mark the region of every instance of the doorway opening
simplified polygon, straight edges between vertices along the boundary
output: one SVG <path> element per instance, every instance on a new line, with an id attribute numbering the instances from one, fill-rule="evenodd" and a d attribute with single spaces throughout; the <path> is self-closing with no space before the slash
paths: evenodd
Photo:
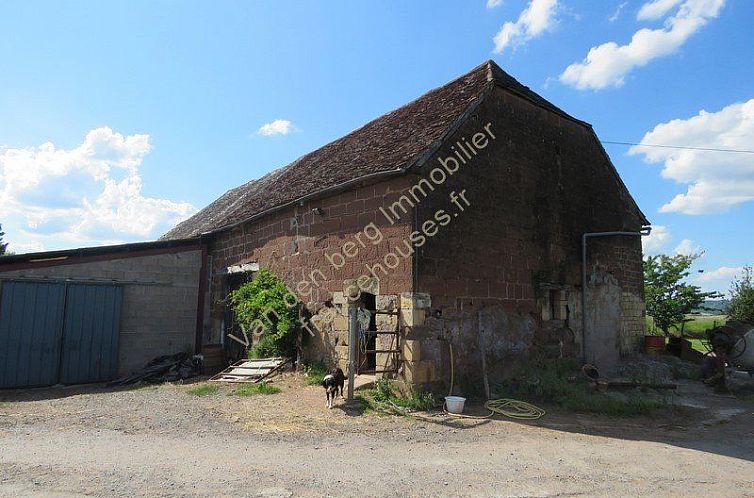
<path id="1" fill-rule="evenodd" d="M 241 287 L 245 284 L 253 280 L 254 272 L 243 272 L 231 273 L 224 276 L 222 285 L 224 298 L 223 315 L 223 328 L 222 341 L 227 358 L 231 360 L 236 361 L 246 357 L 248 353 L 247 347 L 238 341 L 227 336 L 232 335 L 235 337 L 243 338 L 244 334 L 236 319 L 230 299 L 231 293 Z M 250 341 L 251 337 L 246 339 Z"/>
<path id="2" fill-rule="evenodd" d="M 360 306 L 369 313 L 369 324 L 366 330 L 360 331 L 359 348 L 358 370 L 374 370 L 376 367 L 376 317 L 376 295 L 369 293 L 362 293 Z"/>

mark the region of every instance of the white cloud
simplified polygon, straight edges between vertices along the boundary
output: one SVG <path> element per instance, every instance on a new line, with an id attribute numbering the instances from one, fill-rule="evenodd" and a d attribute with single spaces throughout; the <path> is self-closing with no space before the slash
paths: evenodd
<path id="1" fill-rule="evenodd" d="M 642 237 L 643 252 L 648 255 L 655 255 L 661 253 L 671 239 L 671 235 L 666 226 L 658 225 L 653 225 L 649 236 Z"/>
<path id="2" fill-rule="evenodd" d="M 676 247 L 673 252 L 676 254 L 681 255 L 688 256 L 703 253 L 702 249 L 699 245 L 695 245 L 693 241 L 689 239 L 683 239 Z"/>
<path id="3" fill-rule="evenodd" d="M 647 21 L 660 19 L 664 16 L 671 10 L 684 0 L 653 0 L 642 5 L 637 15 L 637 20 L 642 21 Z"/>
<path id="4" fill-rule="evenodd" d="M 558 0 L 532 0 L 527 7 L 520 15 L 516 22 L 506 22 L 493 39 L 495 47 L 493 52 L 501 53 L 508 47 L 512 45 L 517 45 L 541 35 L 547 31 L 553 29 L 557 22 L 555 17 L 557 9 Z"/>
<path id="5" fill-rule="evenodd" d="M 678 195 L 661 207 L 660 212 L 677 212 L 694 215 L 723 212 L 738 204 L 754 200 L 754 155 L 751 154 L 633 146 L 628 154 L 642 154 L 648 163 L 664 163 L 662 176 L 680 183 L 689 185 L 686 193 Z M 708 148 L 750 149 L 754 141 L 754 98 L 746 102 L 733 104 L 717 112 L 707 112 L 703 110 L 697 115 L 687 119 L 676 119 L 658 125 L 641 139 L 641 143 L 652 144 L 664 144 Z"/>
<path id="6" fill-rule="evenodd" d="M 490 9 L 495 8 L 501 5 L 502 5 L 504 0 L 487 0 L 486 7 L 486 8 Z"/>
<path id="7" fill-rule="evenodd" d="M 45 250 L 45 245 L 40 241 L 36 240 L 32 240 L 26 243 L 17 243 L 11 242 L 8 246 L 8 250 L 12 252 L 17 254 L 35 252 L 41 252 Z"/>
<path id="8" fill-rule="evenodd" d="M 293 131 L 294 127 L 291 121 L 282 119 L 277 119 L 273 121 L 265 124 L 260 127 L 257 132 L 260 135 L 265 136 L 282 135 L 286 135 Z"/>
<path id="9" fill-rule="evenodd" d="M 620 4 L 619 4 L 615 12 L 608 19 L 609 22 L 615 22 L 620 16 L 622 12 L 622 11 L 628 3 L 629 2 L 624 2 Z"/>
<path id="10" fill-rule="evenodd" d="M 669 251 L 669 244 L 673 241 L 673 236 L 667 227 L 662 225 L 653 225 L 649 236 L 642 237 L 642 245 L 643 253 L 648 256 L 652 256 L 664 253 L 667 254 L 680 254 L 684 255 L 703 254 L 703 249 L 688 238 L 681 240 L 672 251 Z"/>
<path id="11" fill-rule="evenodd" d="M 734 278 L 740 275 L 743 271 L 743 267 L 731 267 L 723 266 L 715 270 L 703 273 L 697 278 L 698 281 L 705 283 L 716 282 L 730 284 Z"/>
<path id="12" fill-rule="evenodd" d="M 142 135 L 123 136 L 106 126 L 88 132 L 82 144 L 72 149 L 58 149 L 51 141 L 34 148 L 0 147 L 0 216 L 12 249 L 17 251 L 40 250 L 47 246 L 96 245 L 115 240 L 120 241 L 146 240 L 154 238 L 196 211 L 190 204 L 143 196 L 139 169 L 144 158 L 151 151 L 150 136 Z"/>
<path id="13" fill-rule="evenodd" d="M 580 89 L 603 89 L 611 86 L 618 87 L 624 84 L 626 76 L 635 68 L 644 66 L 653 60 L 674 53 L 695 33 L 711 19 L 717 17 L 720 10 L 725 4 L 725 0 L 684 0 L 674 15 L 666 19 L 662 29 L 641 29 L 635 33 L 628 45 L 619 45 L 613 41 L 591 48 L 583 62 L 571 64 L 560 76 L 560 82 Z M 655 1 L 645 5 L 642 9 L 649 9 L 645 16 L 649 16 L 667 12 L 674 5 L 668 6 L 666 2 Z"/>

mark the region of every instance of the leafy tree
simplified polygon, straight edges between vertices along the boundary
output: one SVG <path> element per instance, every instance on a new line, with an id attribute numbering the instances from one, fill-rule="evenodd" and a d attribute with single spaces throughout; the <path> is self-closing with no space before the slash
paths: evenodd
<path id="1" fill-rule="evenodd" d="M 3 237 L 5 234 L 2 230 L 2 226 L 0 223 L 0 256 L 5 255 L 6 253 L 7 246 L 8 244 L 7 243 L 3 243 Z"/>
<path id="2" fill-rule="evenodd" d="M 731 299 L 728 316 L 732 320 L 754 323 L 754 267 L 748 266 L 744 268 L 742 276 L 734 278 L 730 291 Z"/>
<path id="3" fill-rule="evenodd" d="M 702 292 L 700 287 L 688 284 L 684 281 L 690 274 L 689 269 L 700 254 L 691 255 L 661 255 L 647 257 L 644 261 L 645 300 L 647 313 L 653 318 L 656 325 L 667 337 L 672 327 L 680 330 L 686 315 L 703 304 L 706 299 L 720 296 L 715 292 Z"/>
<path id="4" fill-rule="evenodd" d="M 287 289 L 284 282 L 266 268 L 262 268 L 252 280 L 231 293 L 230 298 L 237 321 L 247 336 L 252 335 L 255 340 L 250 352 L 251 357 L 287 356 L 295 354 L 296 338 L 301 326 L 297 297 Z"/>

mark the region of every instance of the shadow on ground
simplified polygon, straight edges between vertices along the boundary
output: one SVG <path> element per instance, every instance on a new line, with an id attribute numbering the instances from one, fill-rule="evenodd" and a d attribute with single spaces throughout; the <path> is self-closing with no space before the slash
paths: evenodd
<path id="1" fill-rule="evenodd" d="M 638 441 L 649 441 L 746 460 L 754 462 L 754 402 L 739 399 L 732 395 L 714 393 L 711 389 L 697 381 L 679 381 L 679 386 L 673 400 L 681 409 L 670 408 L 667 412 L 655 416 L 613 417 L 599 415 L 566 413 L 551 407 L 543 418 L 531 421 L 510 419 L 496 415 L 493 420 L 505 420 L 522 425 L 591 436 Z M 471 403 L 471 410 L 483 410 L 481 403 Z"/>

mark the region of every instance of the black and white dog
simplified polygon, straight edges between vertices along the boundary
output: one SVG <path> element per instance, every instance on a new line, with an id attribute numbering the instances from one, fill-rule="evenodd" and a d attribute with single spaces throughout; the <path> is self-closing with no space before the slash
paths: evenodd
<path id="1" fill-rule="evenodd" d="M 341 397 L 344 398 L 343 393 L 345 378 L 344 372 L 340 368 L 336 368 L 323 378 L 321 385 L 325 388 L 327 397 L 327 404 L 328 408 L 333 408 L 333 403 L 337 395 L 339 388 Z"/>

